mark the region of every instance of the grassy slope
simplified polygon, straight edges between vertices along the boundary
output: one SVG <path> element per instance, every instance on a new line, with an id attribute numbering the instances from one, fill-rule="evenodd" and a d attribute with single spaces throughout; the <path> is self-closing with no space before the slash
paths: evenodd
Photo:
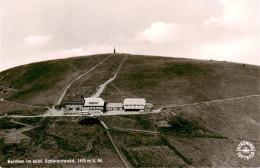
<path id="1" fill-rule="evenodd" d="M 1 85 L 13 88 L 19 91 L 8 96 L 6 99 L 21 102 L 37 105 L 53 105 L 58 98 L 61 94 L 62 89 L 71 81 L 76 78 L 79 74 L 91 68 L 105 58 L 108 55 L 100 55 L 98 56 L 94 56 L 74 58 L 58 60 L 49 61 L 31 64 L 17 67 L 1 72 L 0 75 L 2 77 L 1 81 Z M 72 65 L 78 68 L 78 70 L 73 67 Z"/>
<path id="2" fill-rule="evenodd" d="M 0 102 L 0 114 L 4 114 L 7 113 L 11 115 L 11 114 L 14 115 L 34 115 L 43 114 L 46 110 L 45 108 L 35 107 L 26 106 L 15 104 L 14 104 L 7 102 Z"/>
<path id="3" fill-rule="evenodd" d="M 259 146 L 260 124 L 259 116 L 260 102 L 259 97 L 252 97 L 250 98 L 240 99 L 236 100 L 214 103 L 203 104 L 194 106 L 175 107 L 161 113 L 155 114 L 120 116 L 107 116 L 103 119 L 109 127 L 117 127 L 127 129 L 132 129 L 158 131 L 162 132 L 166 137 L 167 141 L 166 146 L 170 145 L 178 151 L 175 155 L 180 153 L 179 157 L 184 157 L 190 162 L 192 166 L 212 166 L 214 167 L 225 166 L 223 167 L 232 166 L 236 167 L 241 166 L 259 166 L 259 162 L 258 159 L 260 155 L 258 154 L 248 162 L 246 162 L 237 157 L 235 149 L 241 140 L 247 140 L 253 143 L 257 151 L 260 150 Z M 127 133 L 125 134 L 115 131 L 113 135 L 119 146 L 121 151 L 125 154 L 132 165 L 161 166 L 161 162 L 154 162 L 148 158 L 158 158 L 166 165 L 170 163 L 165 160 L 169 154 L 167 154 L 168 149 L 162 147 L 166 144 L 158 143 L 158 140 L 152 140 L 153 143 L 146 143 L 151 139 L 148 137 L 154 137 L 143 134 Z M 191 131 L 187 132 L 181 129 L 171 128 L 160 128 L 155 124 L 159 121 L 171 121 L 172 118 L 180 114 L 182 114 L 184 118 L 188 119 L 185 124 L 193 124 L 195 123 L 190 121 L 199 121 L 199 129 L 193 127 Z M 170 166 L 180 166 L 178 161 Z M 159 151 L 153 153 L 148 150 L 152 149 Z M 186 129 L 188 125 L 184 125 L 182 129 Z M 217 106 L 218 104 L 223 110 L 223 111 Z M 163 149 L 164 153 L 160 150 Z"/>
<path id="4" fill-rule="evenodd" d="M 168 105 L 189 103 L 256 94 L 260 94 L 260 68 L 256 66 L 231 63 L 224 63 L 176 58 L 172 58 L 137 56 L 129 55 L 120 72 L 117 77 L 113 82 L 114 86 L 110 83 L 102 96 L 107 102 L 120 102 L 126 97 L 143 97 L 154 104 L 161 107 Z M 179 158 L 185 156 L 195 166 L 256 166 L 259 162 L 253 160 L 249 164 L 245 164 L 240 161 L 234 152 L 238 143 L 231 140 L 222 141 L 205 139 L 201 140 L 192 139 L 188 140 L 183 137 L 177 140 L 175 134 L 168 130 L 167 143 L 156 137 L 151 137 L 143 135 L 123 134 L 116 132 L 111 132 L 120 149 L 132 164 L 138 166 L 163 166 L 163 162 L 154 162 L 146 157 L 154 157 L 168 164 L 174 166 L 180 166 L 184 164 Z M 199 118 L 205 129 L 211 131 L 212 134 L 223 136 L 232 139 L 246 139 L 252 141 L 258 141 L 260 128 L 259 114 L 260 110 L 258 97 L 244 99 L 214 103 L 204 104 L 174 108 L 159 114 L 135 116 L 112 116 L 104 117 L 104 120 L 108 125 L 128 129 L 140 129 L 156 131 L 161 131 L 155 124 L 159 121 L 168 121 L 173 116 L 183 113 L 188 117 L 192 117 Z M 77 77 L 80 73 L 85 72 L 107 56 L 108 55 L 98 55 L 100 56 L 72 58 L 63 60 L 48 61 L 41 63 L 32 64 L 11 69 L 0 73 L 2 86 L 18 89 L 18 93 L 14 91 L 4 94 L 0 91 L 0 96 L 10 96 L 6 99 L 28 103 L 37 104 L 50 105 L 54 103 L 61 92 L 61 88 Z M 121 54 L 109 59 L 89 74 L 71 86 L 71 88 L 66 95 L 64 101 L 78 99 L 82 95 L 88 96 L 92 94 L 98 86 L 113 75 L 122 58 Z M 51 133 L 58 137 L 55 138 L 48 135 L 47 138 L 50 142 L 55 140 L 54 148 L 59 147 L 59 141 L 63 142 L 59 133 L 65 131 L 60 129 L 56 125 Z M 176 160 L 176 165 L 172 165 L 166 156 L 173 156 Z M 66 132 L 66 137 L 70 143 L 76 140 Z M 31 130 L 31 136 L 39 135 L 38 130 Z M 80 129 L 78 126 L 67 123 L 73 129 Z M 151 149 L 161 151 L 158 153 L 151 153 Z M 181 153 L 178 158 L 178 152 L 171 153 L 176 150 Z M 145 140 L 154 139 L 151 143 Z M 39 151 L 38 155 L 41 155 L 43 151 Z M 222 155 L 226 150 L 228 154 Z M 17 105 L 14 110 L 19 110 Z M 80 141 L 77 145 L 83 145 Z M 69 62 L 76 67 L 70 66 Z M 219 150 L 223 147 L 225 151 Z M 67 152 L 59 154 L 62 156 Z M 179 148 L 180 144 L 184 148 Z M 107 141 L 103 140 L 100 143 Z"/>
<path id="5" fill-rule="evenodd" d="M 260 68 L 255 66 L 230 63 L 223 63 L 207 61 L 202 61 L 187 59 L 139 56 L 129 55 L 116 79 L 112 84 L 122 91 L 119 91 L 110 84 L 102 96 L 109 102 L 114 101 L 121 101 L 126 97 L 144 97 L 149 101 L 159 106 L 166 105 L 196 102 L 254 94 L 260 94 Z M 18 92 L 12 92 L 6 99 L 33 104 L 52 105 L 59 97 L 63 88 L 80 74 L 91 68 L 107 56 L 106 54 L 94 56 L 82 57 L 42 62 L 18 67 L 7 70 L 0 73 L 1 80 L 0 85 L 10 87 L 18 90 Z M 120 55 L 109 59 L 90 73 L 74 84 L 66 96 L 65 100 L 73 99 L 74 97 L 79 98 L 81 94 L 87 96 L 92 94 L 97 88 L 103 82 L 113 75 L 122 58 Z M 69 64 L 70 62 L 74 67 Z"/>
<path id="6" fill-rule="evenodd" d="M 128 60 L 125 63 L 116 80 L 113 82 L 116 87 L 126 93 L 123 93 L 117 90 L 110 84 L 108 88 L 104 93 L 109 101 L 122 101 L 124 97 L 131 97 L 130 95 L 137 97 L 143 97 L 157 105 L 180 104 L 210 100 L 255 94 L 260 94 L 260 68 L 255 66 L 249 65 L 243 66 L 242 64 L 226 63 L 193 60 L 187 59 L 166 58 L 158 57 L 151 57 L 129 56 Z M 117 93 L 117 97 L 113 95 Z"/>
<path id="7" fill-rule="evenodd" d="M 177 59 L 153 57 L 147 57 L 129 56 L 113 85 L 109 85 L 104 94 L 107 101 L 121 101 L 126 97 L 144 97 L 149 101 L 159 106 L 175 104 L 181 104 L 242 96 L 260 93 L 260 71 L 259 67 L 248 65 L 202 61 L 183 59 Z M 257 141 L 259 137 L 260 122 L 259 119 L 260 105 L 258 97 L 215 103 L 169 109 L 169 113 L 165 113 L 146 116 L 138 116 L 148 121 L 149 128 L 146 128 L 144 124 L 134 116 L 130 116 L 127 120 L 122 116 L 110 116 L 105 119 L 109 126 L 124 128 L 151 130 L 156 130 L 156 121 L 167 120 L 173 115 L 184 113 L 186 117 L 194 118 L 199 118 L 205 127 L 209 132 L 203 133 L 199 132 L 199 137 L 209 136 L 210 137 L 225 137 L 231 139 L 246 139 L 250 141 Z M 170 144 L 177 148 L 194 166 L 255 166 L 259 164 L 256 158 L 250 163 L 243 163 L 233 152 L 239 142 L 235 142 L 231 140 L 218 140 L 200 139 L 189 140 L 189 143 L 185 144 L 185 148 L 180 148 L 181 142 L 186 141 L 185 136 L 189 137 L 191 135 L 186 135 L 178 141 L 172 138 L 176 136 L 176 132 L 164 130 L 164 133 L 169 134 L 167 138 Z M 121 149 L 133 163 L 144 165 L 156 165 L 151 161 L 147 160 L 144 164 L 137 159 L 141 156 L 134 154 L 129 148 L 125 147 Z M 200 141 L 205 141 L 206 147 L 194 147 Z M 140 155 L 147 155 L 145 147 L 148 145 L 142 144 L 142 149 Z M 224 157 L 220 154 L 222 146 L 227 153 Z M 124 145 L 129 143 L 125 141 Z M 157 157 L 157 153 L 153 156 Z M 172 166 L 179 166 L 177 164 Z M 153 148 L 153 145 L 149 147 Z"/>

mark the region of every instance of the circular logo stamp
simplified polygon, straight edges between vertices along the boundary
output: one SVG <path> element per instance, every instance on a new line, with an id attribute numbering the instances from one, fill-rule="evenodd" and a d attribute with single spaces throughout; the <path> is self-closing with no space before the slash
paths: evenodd
<path id="1" fill-rule="evenodd" d="M 241 141 L 237 147 L 237 154 L 241 159 L 248 160 L 252 158 L 255 154 L 255 148 L 253 144 L 251 142 L 247 141 L 242 141 L 242 143 Z"/>

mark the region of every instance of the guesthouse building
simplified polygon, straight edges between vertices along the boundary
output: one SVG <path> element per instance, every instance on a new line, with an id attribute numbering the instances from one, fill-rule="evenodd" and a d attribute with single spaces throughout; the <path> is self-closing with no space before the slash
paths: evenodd
<path id="1" fill-rule="evenodd" d="M 92 114 L 97 114 L 101 113 L 105 111 L 105 101 L 101 98 L 84 98 L 84 103 L 82 112 L 83 111 L 87 111 L 91 113 Z"/>

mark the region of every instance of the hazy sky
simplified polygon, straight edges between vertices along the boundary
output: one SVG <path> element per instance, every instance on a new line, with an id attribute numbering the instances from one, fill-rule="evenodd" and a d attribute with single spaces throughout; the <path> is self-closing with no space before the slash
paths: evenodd
<path id="1" fill-rule="evenodd" d="M 118 52 L 134 54 L 156 55 L 165 56 L 193 58 L 198 59 L 207 59 L 222 60 L 260 65 L 260 1 L 256 0 L 184 0 L 162 1 L 78 1 L 67 0 L 45 1 L 5 0 L 1 0 L 1 50 L 0 71 L 8 68 L 27 63 L 51 59 L 63 58 L 72 56 L 87 55 L 101 53 L 109 53 L 113 51 L 114 44 Z"/>

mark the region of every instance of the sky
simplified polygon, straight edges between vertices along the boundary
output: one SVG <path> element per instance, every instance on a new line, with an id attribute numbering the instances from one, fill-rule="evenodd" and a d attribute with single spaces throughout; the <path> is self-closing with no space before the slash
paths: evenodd
<path id="1" fill-rule="evenodd" d="M 237 62 L 249 64 L 260 65 L 260 0 L 195 0 L 149 1 L 128 1 L 122 0 L 114 1 L 92 1 L 82 0 L 78 1 L 66 0 L 47 0 L 43 1 L 37 0 L 32 1 L 26 0 L 2 0 L 0 4 L 1 21 L 0 62 L 0 71 L 19 65 L 46 60 L 65 58 L 74 56 L 89 55 L 104 53 L 112 53 L 115 45 L 117 52 L 123 53 L 188 58 Z"/>

